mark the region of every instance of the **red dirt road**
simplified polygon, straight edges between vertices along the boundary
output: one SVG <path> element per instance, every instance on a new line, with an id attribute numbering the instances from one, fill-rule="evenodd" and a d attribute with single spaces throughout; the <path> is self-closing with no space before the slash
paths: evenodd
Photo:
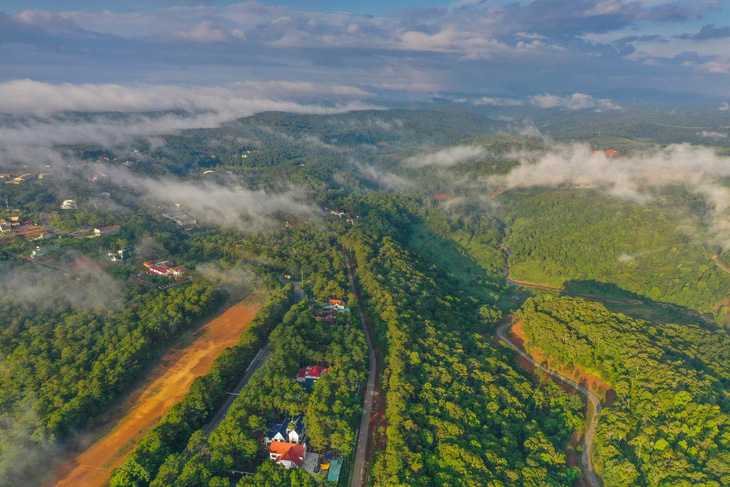
<path id="1" fill-rule="evenodd" d="M 116 425 L 97 440 L 87 449 L 71 461 L 61 466 L 53 482 L 48 486 L 65 487 L 101 487 L 105 485 L 113 469 L 120 466 L 139 440 L 158 423 L 168 410 L 185 396 L 195 378 L 208 372 L 213 362 L 224 348 L 234 345 L 245 328 L 260 308 L 263 296 L 254 294 L 241 303 L 230 308 L 206 324 L 195 333 L 194 342 L 185 348 L 172 350 L 163 356 L 159 366 L 148 380 L 121 407 Z"/>

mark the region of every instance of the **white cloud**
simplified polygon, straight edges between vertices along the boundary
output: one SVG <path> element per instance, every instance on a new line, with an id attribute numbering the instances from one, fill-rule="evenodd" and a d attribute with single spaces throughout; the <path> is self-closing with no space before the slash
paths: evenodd
<path id="1" fill-rule="evenodd" d="M 213 182 L 187 182 L 169 178 L 161 179 L 139 176 L 120 168 L 108 167 L 106 171 L 110 181 L 118 186 L 143 193 L 141 203 L 145 203 L 154 208 L 160 205 L 170 206 L 179 204 L 181 211 L 203 224 L 252 233 L 258 232 L 263 228 L 268 228 L 279 223 L 277 216 L 284 214 L 307 218 L 315 218 L 321 214 L 321 210 L 296 188 L 285 188 L 275 191 L 252 190 L 239 185 L 224 186 Z"/>
<path id="2" fill-rule="evenodd" d="M 503 106 L 521 106 L 525 104 L 522 101 L 510 98 L 492 97 L 482 97 L 471 102 L 475 105 Z"/>
<path id="3" fill-rule="evenodd" d="M 110 148 L 126 145 L 135 138 L 149 138 L 195 128 L 214 128 L 230 121 L 264 111 L 282 111 L 296 113 L 330 114 L 353 110 L 377 108 L 360 100 L 370 95 L 357 88 L 340 85 L 317 85 L 313 83 L 279 82 L 254 83 L 244 82 L 214 87 L 154 85 L 124 86 L 114 84 L 56 85 L 28 80 L 21 80 L 0 84 L 0 113 L 17 115 L 6 118 L 0 129 L 0 164 L 69 164 L 67 158 L 51 147 L 55 145 L 91 143 Z M 120 117 L 102 113 L 95 113 L 82 118 L 65 116 L 57 112 L 129 112 L 128 116 Z M 188 113 L 145 114 L 136 112 L 180 110 Z M 329 103 L 326 107 L 317 101 L 326 97 Z"/>
<path id="4" fill-rule="evenodd" d="M 225 42 L 231 38 L 221 29 L 210 21 L 205 21 L 200 23 L 192 29 L 183 31 L 183 30 L 176 31 L 174 37 L 184 40 L 194 42 L 208 43 L 217 42 Z M 244 33 L 238 30 L 239 36 L 242 35 L 245 37 Z"/>
<path id="5" fill-rule="evenodd" d="M 82 33 L 83 29 L 71 18 L 60 13 L 44 11 L 24 10 L 13 17 L 15 21 L 22 25 L 36 28 L 56 34 L 75 34 Z"/>
<path id="6" fill-rule="evenodd" d="M 449 26 L 432 35 L 418 31 L 408 31 L 400 34 L 400 44 L 393 46 L 404 50 L 421 51 L 426 51 L 460 55 L 461 59 L 470 60 L 483 60 L 490 59 L 497 54 L 509 52 L 509 46 L 495 39 L 485 36 L 477 31 L 461 30 L 454 26 Z"/>
<path id="7" fill-rule="evenodd" d="M 423 153 L 407 158 L 403 162 L 406 166 L 414 168 L 429 166 L 447 167 L 457 165 L 463 163 L 477 161 L 483 159 L 487 156 L 487 152 L 484 147 L 475 145 L 464 145 L 460 146 L 454 146 L 434 152 Z"/>
<path id="8" fill-rule="evenodd" d="M 727 137 L 729 135 L 726 133 L 719 133 L 721 132 L 703 130 L 700 134 L 702 137 L 716 139 L 722 139 Z"/>
<path id="9" fill-rule="evenodd" d="M 639 202 L 647 202 L 652 198 L 647 188 L 679 184 L 685 185 L 693 191 L 704 196 L 712 204 L 711 229 L 719 246 L 730 246 L 730 190 L 718 182 L 719 178 L 730 178 L 730 158 L 721 156 L 709 149 L 685 144 L 669 146 L 665 149 L 626 156 L 607 157 L 602 153 L 595 154 L 588 144 L 557 144 L 547 152 L 524 152 L 510 155 L 521 163 L 507 175 L 489 178 L 502 189 L 524 187 L 572 185 L 596 185 L 615 196 Z"/>
<path id="10" fill-rule="evenodd" d="M 727 102 L 723 102 L 719 107 L 718 109 L 721 111 L 726 111 L 730 110 L 730 104 Z"/>
<path id="11" fill-rule="evenodd" d="M 622 108 L 608 99 L 596 99 L 589 95 L 581 93 L 575 93 L 569 96 L 560 96 L 546 93 L 545 94 L 532 96 L 530 100 L 532 104 L 541 108 L 561 108 L 573 110 L 595 109 L 596 111 L 611 110 L 618 110 Z"/>
<path id="12" fill-rule="evenodd" d="M 536 33 L 518 32 L 515 35 L 516 37 L 526 39 L 536 39 L 543 40 L 547 39 L 547 37 Z"/>
<path id="13" fill-rule="evenodd" d="M 163 110 L 210 111 L 235 114 L 245 116 L 265 110 L 276 110 L 298 112 L 332 113 L 343 109 L 323 106 L 306 106 L 297 101 L 317 98 L 352 99 L 369 98 L 370 94 L 356 87 L 340 85 L 282 81 L 258 82 L 239 82 L 216 86 L 142 85 L 128 86 L 113 84 L 75 84 L 65 83 L 57 85 L 25 79 L 12 81 L 0 84 L 0 113 L 31 113 L 46 114 L 64 111 L 92 112 L 111 111 L 131 112 Z"/>

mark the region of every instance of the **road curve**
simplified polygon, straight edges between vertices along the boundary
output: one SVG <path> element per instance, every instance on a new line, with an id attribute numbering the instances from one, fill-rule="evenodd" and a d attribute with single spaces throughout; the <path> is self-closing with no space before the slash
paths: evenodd
<path id="1" fill-rule="evenodd" d="M 349 257 L 347 253 L 344 253 L 347 264 L 347 272 L 352 292 L 356 296 L 363 329 L 368 344 L 369 358 L 369 373 L 364 400 L 363 413 L 360 425 L 353 467 L 353 474 L 351 487 L 361 487 L 363 484 L 367 450 L 368 436 L 371 413 L 372 413 L 376 371 L 376 360 L 372 345 L 372 341 L 367 326 L 364 311 L 355 286 Z"/>
<path id="2" fill-rule="evenodd" d="M 539 368 L 549 375 L 561 381 L 588 398 L 593 410 L 588 427 L 583 438 L 581 464 L 585 479 L 590 487 L 602 487 L 595 473 L 590 456 L 595 436 L 602 407 L 601 403 L 598 397 L 587 388 L 560 374 L 544 366 L 536 361 L 529 355 L 516 346 L 507 336 L 505 332 L 511 323 L 505 323 L 497 328 L 496 333 L 497 338 L 503 342 L 530 363 Z"/>

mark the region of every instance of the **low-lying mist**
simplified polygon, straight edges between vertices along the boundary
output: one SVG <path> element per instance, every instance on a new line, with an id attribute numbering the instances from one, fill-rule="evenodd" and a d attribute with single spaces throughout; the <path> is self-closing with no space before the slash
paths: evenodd
<path id="1" fill-rule="evenodd" d="M 439 170 L 441 181 L 451 183 L 455 191 L 461 195 L 495 204 L 488 196 L 499 190 L 545 186 L 577 189 L 593 187 L 609 195 L 645 205 L 656 200 L 657 190 L 681 187 L 704 198 L 710 210 L 706 221 L 713 244 L 724 249 L 730 248 L 730 187 L 727 180 L 730 176 L 730 158 L 710 148 L 685 144 L 675 144 L 663 147 L 610 156 L 601 151 L 595 151 L 586 143 L 557 143 L 545 139 L 546 149 L 537 151 L 523 150 L 500 156 L 494 156 L 517 162 L 507 174 L 487 175 L 466 179 L 453 171 Z M 441 168 L 459 165 L 465 162 L 463 155 L 467 152 L 477 154 L 470 146 L 456 146 L 419 159 L 418 164 L 407 158 L 404 162 L 405 167 L 432 167 Z"/>

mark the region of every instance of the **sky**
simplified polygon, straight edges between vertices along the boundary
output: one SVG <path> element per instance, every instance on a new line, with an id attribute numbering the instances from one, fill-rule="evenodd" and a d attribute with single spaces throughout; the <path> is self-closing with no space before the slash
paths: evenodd
<path id="1" fill-rule="evenodd" d="M 330 0 L 290 0 L 249 2 L 178 0 L 5 0 L 0 6 L 0 112 L 34 111 L 50 97 L 57 103 L 71 90 L 81 99 L 85 89 L 102 99 L 105 91 L 114 92 L 118 109 L 140 105 L 135 93 L 157 87 L 190 90 L 237 86 L 274 86 L 274 94 L 262 93 L 262 98 L 283 97 L 282 85 L 299 86 L 289 98 L 296 98 L 304 84 L 325 101 L 333 91 L 353 93 L 365 100 L 427 100 L 438 97 L 485 105 L 530 104 L 545 108 L 584 109 L 613 109 L 630 100 L 726 103 L 730 98 L 730 0 L 546 0 L 524 1 L 466 0 L 455 2 L 428 0 L 345 2 Z"/>

